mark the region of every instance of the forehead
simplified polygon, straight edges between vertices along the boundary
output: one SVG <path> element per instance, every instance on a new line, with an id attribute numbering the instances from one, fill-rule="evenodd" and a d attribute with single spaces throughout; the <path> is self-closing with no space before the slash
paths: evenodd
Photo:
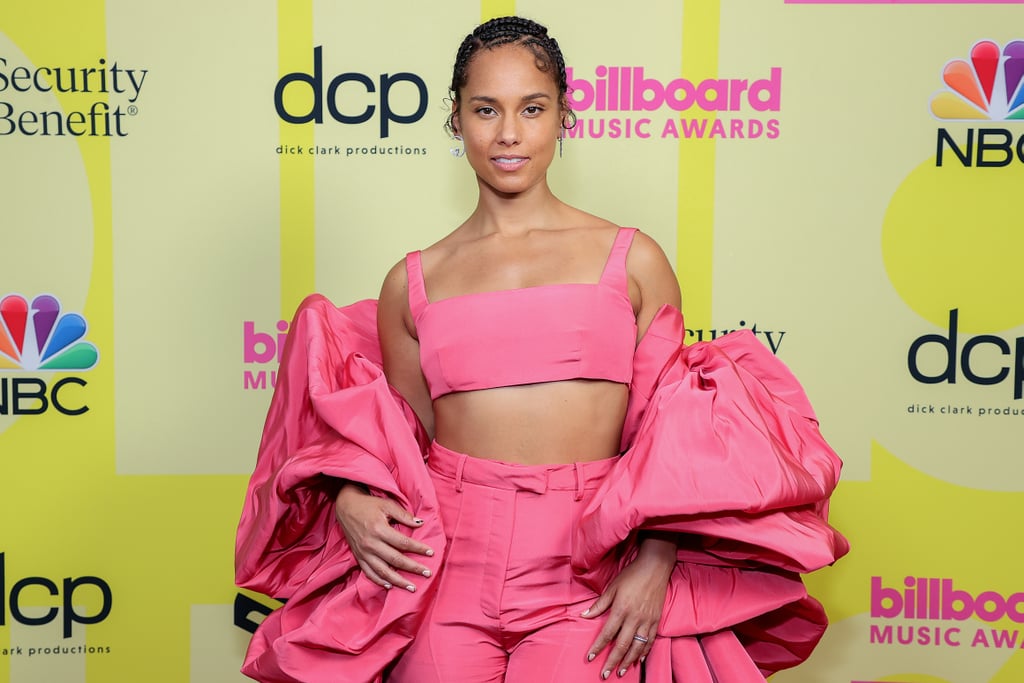
<path id="1" fill-rule="evenodd" d="M 468 65 L 466 85 L 463 90 L 463 96 L 486 94 L 494 95 L 506 92 L 511 93 L 518 93 L 522 91 L 536 92 L 557 91 L 552 65 L 545 71 L 540 70 L 541 62 L 529 48 L 519 45 L 505 45 L 490 49 L 482 49 L 476 53 Z"/>

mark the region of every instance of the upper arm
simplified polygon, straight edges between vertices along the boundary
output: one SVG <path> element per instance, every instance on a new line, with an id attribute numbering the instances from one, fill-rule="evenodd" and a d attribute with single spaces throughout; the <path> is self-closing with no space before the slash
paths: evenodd
<path id="1" fill-rule="evenodd" d="M 400 261 L 390 270 L 383 283 L 378 302 L 377 323 L 385 374 L 389 384 L 401 394 L 414 410 L 429 435 L 434 436 L 432 403 L 420 363 L 419 346 L 408 302 L 408 281 L 404 261 Z"/>
<path id="2" fill-rule="evenodd" d="M 631 280 L 636 286 L 639 293 L 639 305 L 637 312 L 638 340 L 642 338 L 658 310 L 666 303 L 681 310 L 681 294 L 678 280 L 663 250 L 652 238 L 638 231 L 634 237 L 627 259 L 627 271 Z"/>

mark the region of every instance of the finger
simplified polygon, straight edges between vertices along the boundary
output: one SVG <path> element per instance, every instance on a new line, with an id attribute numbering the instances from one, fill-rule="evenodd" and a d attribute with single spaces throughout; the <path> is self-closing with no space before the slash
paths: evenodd
<path id="1" fill-rule="evenodd" d="M 375 571 L 369 563 L 360 561 L 358 564 L 363 574 L 373 583 L 386 589 L 391 589 L 393 584 L 382 577 Z"/>
<path id="2" fill-rule="evenodd" d="M 413 553 L 432 557 L 434 554 L 434 550 L 427 545 L 397 530 L 390 526 L 380 530 L 380 537 L 385 543 L 403 553 Z"/>
<path id="3" fill-rule="evenodd" d="M 615 619 L 614 614 L 602 628 L 594 642 L 588 650 L 587 661 L 593 661 L 596 657 L 613 639 L 620 630 L 621 624 L 621 619 Z"/>
<path id="4" fill-rule="evenodd" d="M 607 591 L 598 597 L 598 599 L 582 612 L 580 616 L 591 619 L 601 615 L 609 608 L 613 601 L 614 595 L 614 591 Z"/>
<path id="5" fill-rule="evenodd" d="M 410 538 L 403 533 L 389 526 L 381 530 L 378 540 L 379 555 L 388 554 L 388 561 L 397 568 L 421 574 L 429 578 L 430 572 L 428 568 L 408 555 L 409 553 L 434 557 L 434 550 L 425 544 Z"/>
<path id="6" fill-rule="evenodd" d="M 627 652 L 618 666 L 617 673 L 619 677 L 624 676 L 630 667 L 637 663 L 649 645 L 649 640 L 645 641 L 647 638 L 642 631 L 644 630 L 640 628 L 633 636 Z"/>
<path id="7" fill-rule="evenodd" d="M 399 571 L 404 571 L 425 577 L 431 577 L 431 570 L 411 558 L 399 552 L 391 546 L 384 545 L 379 547 L 376 554 L 382 561 L 386 563 L 392 568 Z"/>
<path id="8" fill-rule="evenodd" d="M 377 559 L 368 561 L 376 575 L 382 579 L 384 587 L 389 589 L 393 587 L 397 587 L 412 592 L 416 592 L 416 586 L 405 577 L 400 574 L 382 558 L 375 558 Z"/>
<path id="9" fill-rule="evenodd" d="M 384 512 L 391 520 L 412 528 L 417 528 L 423 525 L 423 520 L 415 516 L 400 505 L 389 500 L 384 508 Z"/>
<path id="10" fill-rule="evenodd" d="M 627 667 L 624 659 L 635 641 L 631 640 L 635 630 L 624 627 L 618 631 L 614 644 L 605 662 L 602 672 L 602 678 L 606 679 L 610 677 L 613 672 L 623 672 L 618 675 L 623 676 Z"/>

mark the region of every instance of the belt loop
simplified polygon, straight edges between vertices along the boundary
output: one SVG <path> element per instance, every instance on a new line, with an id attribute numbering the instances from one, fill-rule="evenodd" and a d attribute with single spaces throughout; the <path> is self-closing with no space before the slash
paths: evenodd
<path id="1" fill-rule="evenodd" d="M 455 480 L 455 488 L 456 492 L 462 492 L 463 486 L 463 474 L 466 462 L 468 458 L 468 454 L 460 454 L 456 467 Z"/>
<path id="2" fill-rule="evenodd" d="M 576 501 L 582 500 L 584 496 L 584 475 L 582 465 L 578 460 L 574 465 L 575 481 L 576 485 L 574 499 Z"/>

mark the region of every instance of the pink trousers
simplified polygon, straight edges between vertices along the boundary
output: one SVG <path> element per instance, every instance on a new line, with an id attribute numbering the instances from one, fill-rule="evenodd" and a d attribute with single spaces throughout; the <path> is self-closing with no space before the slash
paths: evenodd
<path id="1" fill-rule="evenodd" d="M 428 465 L 438 496 L 448 544 L 446 560 L 436 579 L 441 583 L 420 630 L 387 679 L 391 683 L 526 683 L 600 681 L 608 649 L 588 664 L 585 655 L 605 622 L 604 615 L 590 621 L 579 616 L 598 596 L 575 579 L 570 564 L 573 534 L 585 505 L 614 463 L 613 459 L 565 465 L 526 466 L 480 459 L 451 451 L 435 443 L 429 451 Z M 622 679 L 613 673 L 613 680 L 639 682 L 640 669 L 633 665 Z"/>

